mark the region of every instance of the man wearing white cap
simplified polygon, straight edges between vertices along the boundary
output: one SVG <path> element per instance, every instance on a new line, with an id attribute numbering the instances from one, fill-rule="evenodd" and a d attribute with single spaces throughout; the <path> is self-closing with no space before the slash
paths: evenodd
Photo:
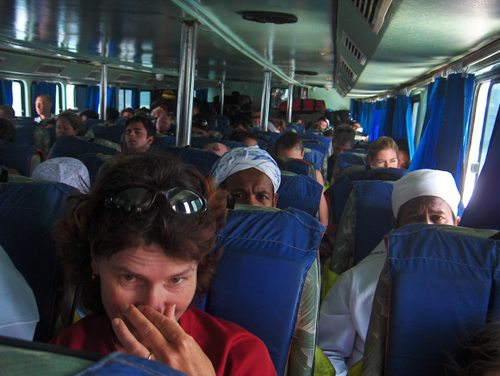
<path id="1" fill-rule="evenodd" d="M 213 176 L 217 185 L 225 189 L 230 193 L 236 204 L 243 204 L 270 207 L 276 207 L 278 194 L 277 193 L 281 180 L 281 172 L 275 160 L 264 150 L 257 147 L 243 147 L 233 149 L 222 156 L 213 167 L 211 175 Z"/>
<path id="2" fill-rule="evenodd" d="M 318 344 L 335 368 L 337 376 L 347 375 L 348 370 L 362 359 L 364 348 L 373 302 L 376 286 L 387 255 L 385 242 L 383 239 L 370 254 L 358 264 L 341 275 L 326 296 L 321 306 L 318 330 Z M 460 219 L 457 214 L 460 198 L 453 176 L 449 172 L 425 169 L 411 172 L 395 182 L 392 197 L 392 206 L 396 228 L 413 223 L 441 224 L 456 226 Z"/>

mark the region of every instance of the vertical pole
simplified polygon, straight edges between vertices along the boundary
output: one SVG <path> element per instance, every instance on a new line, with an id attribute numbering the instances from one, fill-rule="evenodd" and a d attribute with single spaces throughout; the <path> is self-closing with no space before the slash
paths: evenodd
<path id="1" fill-rule="evenodd" d="M 191 138 L 192 118 L 193 96 L 194 86 L 195 64 L 196 49 L 197 29 L 198 25 L 196 21 L 186 21 L 182 23 L 181 40 L 181 52 L 180 71 L 177 102 L 177 119 L 176 146 L 185 146 L 190 145 Z"/>
<path id="2" fill-rule="evenodd" d="M 102 64 L 101 68 L 100 89 L 99 112 L 101 121 L 102 120 L 106 120 L 107 104 L 107 91 L 108 73 L 107 64 Z"/>
<path id="3" fill-rule="evenodd" d="M 220 92 L 219 97 L 220 111 L 220 115 L 223 116 L 224 102 L 225 89 L 224 85 L 225 81 L 223 80 L 221 81 L 220 82 Z"/>
<path id="4" fill-rule="evenodd" d="M 293 91 L 294 85 L 289 83 L 288 90 L 287 110 L 286 119 L 288 123 L 288 124 L 292 123 L 292 115 L 293 95 Z"/>
<path id="5" fill-rule="evenodd" d="M 264 76 L 264 80 L 262 96 L 261 103 L 261 111 L 260 122 L 262 131 L 268 131 L 268 125 L 269 111 L 270 103 L 271 81 L 271 77 L 272 73 L 270 71 L 266 71 Z"/>

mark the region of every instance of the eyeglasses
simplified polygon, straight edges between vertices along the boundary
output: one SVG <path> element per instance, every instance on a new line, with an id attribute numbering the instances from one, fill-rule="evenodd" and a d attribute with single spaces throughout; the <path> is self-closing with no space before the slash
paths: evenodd
<path id="1" fill-rule="evenodd" d="M 151 208 L 159 195 L 163 195 L 174 212 L 183 214 L 204 213 L 207 209 L 207 204 L 206 199 L 196 192 L 185 188 L 178 187 L 172 188 L 166 191 L 152 192 L 144 188 L 137 187 L 130 188 L 110 196 L 105 199 L 105 207 L 110 208 L 119 209 L 128 212 L 140 213 Z"/>

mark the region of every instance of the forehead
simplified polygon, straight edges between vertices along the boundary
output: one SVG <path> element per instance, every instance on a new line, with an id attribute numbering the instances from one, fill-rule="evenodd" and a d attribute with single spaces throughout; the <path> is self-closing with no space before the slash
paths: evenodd
<path id="1" fill-rule="evenodd" d="M 434 196 L 422 196 L 412 199 L 401 206 L 399 213 L 400 217 L 401 216 L 411 213 L 418 212 L 424 210 L 430 210 L 436 212 L 442 212 L 451 216 L 453 216 L 453 212 L 451 208 L 448 203 L 444 200 L 438 197 Z"/>
<path id="2" fill-rule="evenodd" d="M 131 129 L 145 129 L 144 124 L 142 122 L 138 121 L 131 123 L 128 126 L 127 124 L 126 130 Z"/>
<path id="3" fill-rule="evenodd" d="M 395 149 L 389 148 L 384 148 L 386 149 L 379 150 L 376 155 L 376 157 L 388 157 L 393 158 L 397 157 L 397 154 Z"/>
<path id="4" fill-rule="evenodd" d="M 239 171 L 233 174 L 226 179 L 224 183 L 225 187 L 230 190 L 243 189 L 250 187 L 257 186 L 262 189 L 269 190 L 267 191 L 273 192 L 273 185 L 271 179 L 264 173 L 254 168 L 250 168 L 245 170 Z"/>

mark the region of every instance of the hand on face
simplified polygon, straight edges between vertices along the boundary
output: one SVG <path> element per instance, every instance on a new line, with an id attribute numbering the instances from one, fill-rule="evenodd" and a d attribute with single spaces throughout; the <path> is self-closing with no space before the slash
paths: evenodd
<path id="1" fill-rule="evenodd" d="M 123 317 L 127 320 L 130 326 L 129 328 L 121 318 L 115 318 L 112 322 L 114 331 L 122 346 L 122 351 L 126 353 L 160 361 L 175 369 L 179 370 L 190 376 L 199 375 L 215 375 L 215 371 L 211 362 L 193 338 L 187 334 L 177 322 L 175 316 L 175 305 L 169 305 L 164 315 L 149 306 L 143 306 L 138 308 L 130 304 L 123 313 Z"/>

